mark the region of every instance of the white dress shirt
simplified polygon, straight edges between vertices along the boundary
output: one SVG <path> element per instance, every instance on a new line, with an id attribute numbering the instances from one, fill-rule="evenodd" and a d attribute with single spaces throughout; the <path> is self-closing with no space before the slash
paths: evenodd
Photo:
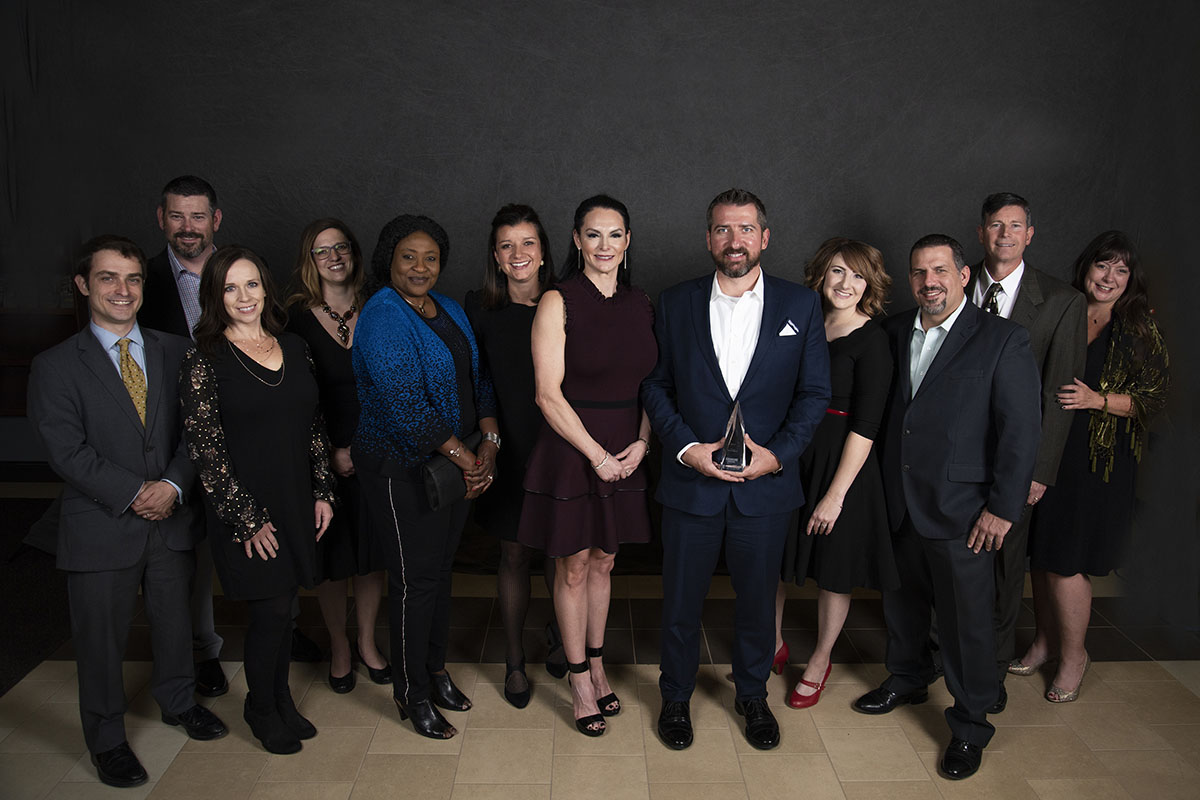
<path id="1" fill-rule="evenodd" d="M 926 331 L 923 327 L 920 310 L 916 315 L 910 341 L 910 377 L 912 396 L 916 394 L 923 379 L 954 324 L 960 315 L 966 303 L 964 297 L 956 309 L 940 324 Z"/>
<path id="2" fill-rule="evenodd" d="M 1014 271 L 999 282 L 1000 288 L 995 297 L 998 309 L 998 315 L 1006 319 L 1010 319 L 1012 314 L 1020 283 L 1025 267 L 1023 260 Z M 992 284 L 997 283 L 992 278 L 986 267 L 981 265 L 979 278 L 976 280 L 973 295 L 973 304 L 983 309 L 983 300 Z"/>

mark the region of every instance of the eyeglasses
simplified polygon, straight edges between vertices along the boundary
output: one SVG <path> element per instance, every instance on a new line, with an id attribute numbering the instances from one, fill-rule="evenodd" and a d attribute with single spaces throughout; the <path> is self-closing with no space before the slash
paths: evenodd
<path id="1" fill-rule="evenodd" d="M 314 248 L 310 250 L 312 257 L 317 260 L 326 260 L 332 257 L 333 254 L 344 255 L 351 251 L 351 245 L 347 242 L 340 242 L 331 246 Z"/>

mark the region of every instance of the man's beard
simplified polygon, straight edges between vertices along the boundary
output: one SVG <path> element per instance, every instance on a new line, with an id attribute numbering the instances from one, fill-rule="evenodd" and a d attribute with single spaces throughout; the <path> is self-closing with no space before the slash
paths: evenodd
<path id="1" fill-rule="evenodd" d="M 192 247 L 188 249 L 177 237 L 170 240 L 171 247 L 178 257 L 189 259 L 193 259 L 198 257 L 208 249 L 208 245 L 204 238 L 200 237 Z"/>
<path id="2" fill-rule="evenodd" d="M 760 257 L 755 257 L 752 261 L 749 257 L 738 265 L 728 264 L 725 259 L 729 254 L 738 253 L 744 253 L 749 256 L 748 251 L 727 249 L 718 254 L 711 254 L 717 269 L 726 276 L 734 279 L 743 277 L 760 264 Z"/>

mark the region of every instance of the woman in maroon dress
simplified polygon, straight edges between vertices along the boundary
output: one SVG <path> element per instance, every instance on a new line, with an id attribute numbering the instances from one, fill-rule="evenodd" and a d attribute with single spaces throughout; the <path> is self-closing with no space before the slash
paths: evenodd
<path id="1" fill-rule="evenodd" d="M 581 203 L 574 216 L 573 251 L 567 262 L 571 274 L 541 297 L 533 325 L 532 344 L 537 402 L 546 420 L 527 467 L 519 541 L 557 559 L 554 602 L 570 673 L 590 676 L 571 681 L 576 727 L 587 736 L 599 736 L 605 729 L 604 717 L 619 713 L 621 706 L 606 677 L 601 658 L 610 596 L 610 574 L 619 543 L 649 541 L 650 527 L 646 499 L 647 476 L 640 466 L 649 449 L 649 423 L 638 399 L 640 383 L 657 362 L 652 305 L 644 292 L 628 285 L 629 214 L 622 203 L 600 194 Z"/>

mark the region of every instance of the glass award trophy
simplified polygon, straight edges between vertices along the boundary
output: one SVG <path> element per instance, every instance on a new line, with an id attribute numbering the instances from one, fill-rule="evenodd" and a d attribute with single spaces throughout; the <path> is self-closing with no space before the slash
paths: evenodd
<path id="1" fill-rule="evenodd" d="M 740 402 L 735 402 L 725 431 L 722 448 L 713 453 L 713 459 L 720 469 L 731 472 L 742 472 L 750 462 L 750 452 L 746 449 L 744 421 L 740 407 Z"/>

